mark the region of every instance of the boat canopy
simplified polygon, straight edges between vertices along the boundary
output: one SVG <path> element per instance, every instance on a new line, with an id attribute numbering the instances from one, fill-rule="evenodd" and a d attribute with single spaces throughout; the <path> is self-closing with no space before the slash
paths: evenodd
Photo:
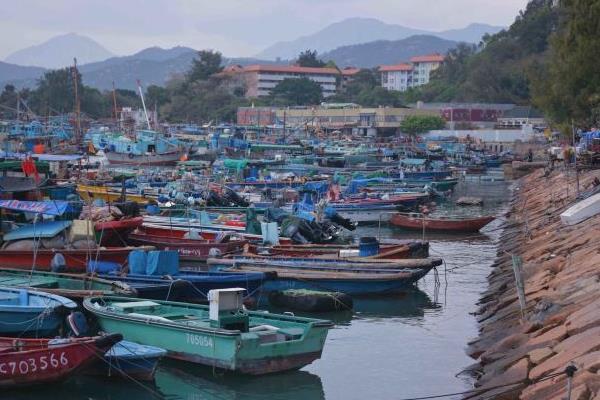
<path id="1" fill-rule="evenodd" d="M 0 208 L 8 209 L 18 211 L 58 216 L 64 214 L 69 206 L 69 202 L 59 200 L 37 201 L 6 200 L 5 200 L 0 200 Z"/>

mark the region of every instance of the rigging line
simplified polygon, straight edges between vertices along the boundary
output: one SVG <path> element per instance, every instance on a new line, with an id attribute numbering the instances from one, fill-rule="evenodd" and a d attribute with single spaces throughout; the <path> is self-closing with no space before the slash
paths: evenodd
<path id="1" fill-rule="evenodd" d="M 438 399 L 446 397 L 462 395 L 474 395 L 483 394 L 492 390 L 522 384 L 527 381 L 523 380 L 505 384 L 497 385 L 485 388 L 475 389 L 459 392 L 450 393 L 437 395 L 432 395 L 419 397 L 415 397 L 396 399 L 397 400 L 423 400 Z M 530 384 L 541 382 L 545 380 L 551 379 L 555 377 L 560 375 L 565 374 L 565 370 L 557 373 L 549 375 L 543 378 L 535 380 L 530 381 Z M 509 390 L 511 391 L 515 390 L 514 388 Z M 499 394 L 494 394 L 495 397 Z"/>

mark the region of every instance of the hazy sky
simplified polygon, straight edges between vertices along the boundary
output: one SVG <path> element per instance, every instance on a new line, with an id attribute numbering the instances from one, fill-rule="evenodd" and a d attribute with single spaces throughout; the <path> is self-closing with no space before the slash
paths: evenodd
<path id="1" fill-rule="evenodd" d="M 217 49 L 229 56 L 250 56 L 277 41 L 288 40 L 311 33 L 331 23 L 350 17 L 373 17 L 389 23 L 430 30 L 441 30 L 463 27 L 472 22 L 479 22 L 505 26 L 510 24 L 518 13 L 526 4 L 528 0 L 0 0 L 0 59 L 21 48 L 40 43 L 55 35 L 74 32 L 91 37 L 115 54 L 125 55 L 153 45 L 164 47 L 183 45 L 198 49 L 205 48 Z"/>

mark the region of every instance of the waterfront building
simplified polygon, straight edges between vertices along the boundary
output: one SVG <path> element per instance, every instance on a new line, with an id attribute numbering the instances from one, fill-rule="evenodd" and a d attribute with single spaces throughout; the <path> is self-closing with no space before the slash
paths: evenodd
<path id="1" fill-rule="evenodd" d="M 237 112 L 238 120 L 238 125 L 256 125 L 256 121 L 261 121 L 261 126 L 281 126 L 285 123 L 286 128 L 327 132 L 339 131 L 345 134 L 351 134 L 363 136 L 391 135 L 400 133 L 400 122 L 409 115 L 439 115 L 438 111 L 422 109 L 381 107 L 375 108 L 366 108 L 352 103 L 324 103 L 319 106 L 309 107 L 265 108 L 240 107 Z M 272 118 L 269 123 L 265 120 L 268 116 Z"/>
<path id="2" fill-rule="evenodd" d="M 228 67 L 223 70 L 222 74 L 228 76 L 232 79 L 232 85 L 242 86 L 245 92 L 245 96 L 250 98 L 255 97 L 268 96 L 273 88 L 285 79 L 307 78 L 317 83 L 321 86 L 322 94 L 324 98 L 328 97 L 336 93 L 337 85 L 337 79 L 340 73 L 336 68 L 326 68 L 272 65 L 262 65 L 257 64 L 245 66 L 234 65 Z"/>

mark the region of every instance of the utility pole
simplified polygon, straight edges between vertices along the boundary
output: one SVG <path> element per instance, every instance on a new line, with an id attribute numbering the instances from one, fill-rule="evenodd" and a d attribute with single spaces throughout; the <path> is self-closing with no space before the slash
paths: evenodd
<path id="1" fill-rule="evenodd" d="M 80 145 L 81 137 L 81 132 L 80 109 L 80 104 L 78 92 L 78 78 L 77 61 L 74 57 L 74 65 L 72 69 L 72 74 L 74 85 L 75 103 L 76 125 L 75 134 L 75 138 L 76 144 Z"/>

